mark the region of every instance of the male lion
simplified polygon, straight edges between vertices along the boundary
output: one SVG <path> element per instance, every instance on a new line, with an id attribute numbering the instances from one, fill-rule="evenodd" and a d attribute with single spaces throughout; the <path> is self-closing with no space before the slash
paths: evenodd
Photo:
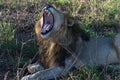
<path id="1" fill-rule="evenodd" d="M 74 67 L 79 68 L 85 65 L 92 65 L 90 66 L 99 65 L 106 65 L 116 63 L 120 64 L 120 34 L 117 35 L 113 37 L 98 38 L 94 37 L 89 38 L 89 36 L 82 31 L 76 24 L 77 23 L 70 23 L 71 20 L 69 16 L 65 13 L 58 11 L 57 9 L 50 5 L 46 5 L 43 9 L 43 15 L 40 19 L 36 24 L 35 29 L 39 46 L 39 61 L 34 64 L 29 65 L 28 68 L 28 69 L 31 74 L 32 75 L 28 75 L 22 78 L 22 80 L 44 80 L 55 79 L 61 76 L 63 76 L 67 75 L 70 70 Z"/>

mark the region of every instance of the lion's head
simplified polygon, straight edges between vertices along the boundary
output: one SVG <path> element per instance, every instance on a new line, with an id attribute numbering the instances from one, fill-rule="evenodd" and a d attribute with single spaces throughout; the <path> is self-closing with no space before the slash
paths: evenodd
<path id="1" fill-rule="evenodd" d="M 62 12 L 56 8 L 50 5 L 47 5 L 42 9 L 43 15 L 37 23 L 36 26 L 35 30 L 36 29 L 37 38 L 41 39 L 41 38 L 45 40 L 48 39 L 46 40 L 50 39 L 56 42 L 58 43 L 56 44 L 64 45 L 68 45 L 72 43 L 77 38 L 81 35 L 82 35 L 86 36 L 85 35 L 81 29 L 80 29 L 78 24 L 77 26 L 73 17 L 69 16 L 69 14 L 65 12 Z"/>
<path id="2" fill-rule="evenodd" d="M 68 24 L 67 26 L 68 20 L 70 21 L 68 18 L 68 17 L 67 13 L 59 11 L 59 10 L 54 7 L 50 5 L 47 5 L 42 9 L 43 15 L 37 23 L 36 25 L 36 29 L 35 27 L 36 31 L 37 37 L 41 39 L 41 38 L 45 40 L 46 39 L 51 39 L 58 43 L 58 44 L 63 45 L 70 44 L 72 40 L 72 35 L 70 31 L 68 31 Z"/>

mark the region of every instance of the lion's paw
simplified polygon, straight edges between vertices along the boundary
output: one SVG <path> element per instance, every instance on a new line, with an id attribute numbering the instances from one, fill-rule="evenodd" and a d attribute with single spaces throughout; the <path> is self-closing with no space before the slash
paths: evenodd
<path id="1" fill-rule="evenodd" d="M 24 76 L 21 80 L 38 80 L 36 79 L 31 78 L 31 77 L 29 74 L 28 76 Z"/>
<path id="2" fill-rule="evenodd" d="M 27 68 L 30 73 L 35 73 L 36 71 L 36 67 L 32 65 L 28 65 L 28 67 Z"/>
<path id="3" fill-rule="evenodd" d="M 30 73 L 34 73 L 44 69 L 43 67 L 42 67 L 37 63 L 33 64 L 29 64 L 27 68 L 28 68 L 28 70 Z"/>

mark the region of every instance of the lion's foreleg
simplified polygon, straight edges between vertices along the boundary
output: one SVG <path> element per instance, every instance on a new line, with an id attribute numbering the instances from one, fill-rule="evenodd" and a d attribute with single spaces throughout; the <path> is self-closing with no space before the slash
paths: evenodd
<path id="1" fill-rule="evenodd" d="M 55 79 L 61 76 L 66 76 L 71 69 L 71 67 L 72 69 L 75 63 L 73 58 L 69 58 L 67 59 L 66 59 L 65 63 L 65 67 L 61 67 L 61 66 L 50 68 L 45 70 L 39 71 L 30 75 L 28 75 L 22 78 L 21 80 L 44 80 Z"/>
<path id="2" fill-rule="evenodd" d="M 45 70 L 39 71 L 31 75 L 28 75 L 22 78 L 21 80 L 46 80 L 53 79 L 59 77 L 64 68 L 62 67 L 53 67 L 55 68 L 50 68 Z"/>

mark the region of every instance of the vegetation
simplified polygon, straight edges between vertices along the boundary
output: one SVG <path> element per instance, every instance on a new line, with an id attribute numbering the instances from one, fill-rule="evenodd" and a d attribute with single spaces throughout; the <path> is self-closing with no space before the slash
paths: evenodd
<path id="1" fill-rule="evenodd" d="M 120 0 L 0 0 L 0 49 L 0 68 L 1 66 L 0 73 L 0 79 L 2 79 L 6 76 L 10 79 L 14 77 L 19 73 L 19 69 L 22 70 L 22 67 L 26 62 L 29 63 L 29 59 L 32 59 L 33 57 L 37 52 L 37 48 L 36 41 L 34 35 L 34 29 L 33 27 L 40 13 L 41 8 L 46 4 L 54 4 L 64 10 L 70 12 L 71 15 L 77 19 L 80 24 L 79 26 L 92 36 L 99 36 L 97 37 L 104 36 L 110 36 L 114 35 L 119 32 L 120 32 Z M 78 70 L 73 70 L 69 75 L 67 78 L 61 78 L 64 80 L 70 79 L 73 80 L 120 80 L 120 71 L 116 69 L 114 69 L 114 67 L 101 68 L 97 67 L 85 67 L 85 68 Z M 8 71 L 13 75 L 6 75 L 6 71 L 7 73 Z"/>

